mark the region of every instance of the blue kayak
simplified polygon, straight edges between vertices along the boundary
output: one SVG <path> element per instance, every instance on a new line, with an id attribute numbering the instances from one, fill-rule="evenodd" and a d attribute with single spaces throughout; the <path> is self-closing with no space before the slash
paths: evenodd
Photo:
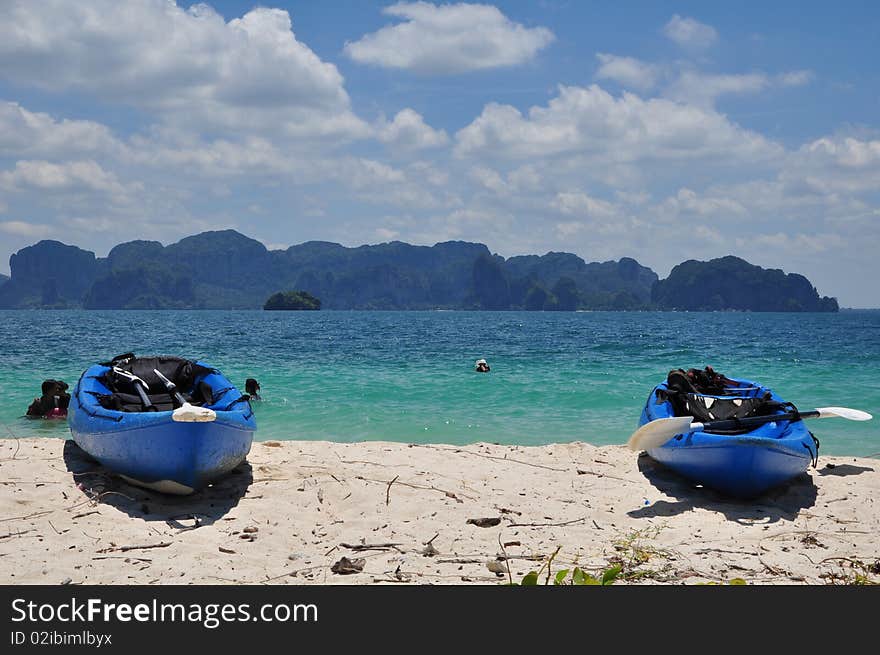
<path id="1" fill-rule="evenodd" d="M 174 357 L 139 357 L 129 354 L 89 367 L 79 379 L 69 404 L 68 421 L 73 439 L 82 449 L 108 469 L 135 484 L 167 493 L 188 494 L 208 486 L 244 461 L 252 445 L 256 422 L 250 403 L 220 371 L 205 363 Z"/>
<path id="2" fill-rule="evenodd" d="M 676 435 L 660 446 L 646 449 L 650 457 L 690 480 L 732 496 L 743 498 L 753 498 L 804 473 L 811 463 L 815 465 L 818 454 L 818 442 L 801 420 L 779 420 L 766 422 L 750 430 L 742 429 L 721 433 L 699 430 Z M 639 426 L 658 419 L 696 414 L 695 422 L 730 419 L 739 408 L 753 408 L 760 414 L 770 415 L 790 413 L 793 407 L 769 388 L 750 380 L 725 378 L 724 388 L 711 393 L 690 393 L 684 399 L 678 389 L 670 389 L 668 382 L 663 382 L 653 389 L 641 414 Z"/>

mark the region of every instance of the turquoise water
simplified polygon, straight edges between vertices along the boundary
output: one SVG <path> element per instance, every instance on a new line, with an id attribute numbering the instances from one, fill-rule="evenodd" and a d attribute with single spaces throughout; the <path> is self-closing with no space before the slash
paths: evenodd
<path id="1" fill-rule="evenodd" d="M 729 376 L 750 378 L 766 384 L 803 409 L 833 405 L 863 409 L 878 417 L 863 424 L 840 419 L 812 420 L 811 428 L 822 443 L 820 454 L 866 456 L 880 453 L 880 312 L 845 312 L 838 314 L 683 313 L 406 312 L 108 311 L 0 311 L 0 429 L 8 436 L 64 436 L 68 432 L 64 421 L 30 420 L 22 416 L 45 378 L 62 378 L 72 386 L 88 365 L 131 350 L 137 354 L 168 354 L 200 359 L 218 368 L 241 388 L 246 377 L 258 378 L 264 401 L 255 404 L 259 439 L 384 440 L 462 444 L 480 441 L 528 445 L 579 440 L 599 445 L 624 443 L 637 425 L 639 413 L 652 387 L 672 368 L 712 366 Z M 473 373 L 474 360 L 486 357 L 492 369 L 489 374 Z"/>

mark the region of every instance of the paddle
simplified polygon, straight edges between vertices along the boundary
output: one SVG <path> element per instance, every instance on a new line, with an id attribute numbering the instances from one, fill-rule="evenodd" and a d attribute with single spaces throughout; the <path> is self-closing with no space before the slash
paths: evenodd
<path id="1" fill-rule="evenodd" d="M 627 443 L 631 450 L 640 451 L 661 446 L 676 435 L 699 430 L 710 432 L 714 431 L 735 429 L 741 427 L 755 427 L 769 422 L 813 418 L 827 418 L 836 417 L 850 420 L 863 421 L 871 419 L 873 415 L 859 410 L 841 407 L 823 407 L 814 410 L 735 419 L 713 421 L 705 423 L 693 422 L 695 417 L 687 416 L 656 419 L 642 426 L 632 434 Z"/>
<path id="2" fill-rule="evenodd" d="M 180 407 L 188 403 L 187 402 L 183 395 L 178 391 L 175 384 L 157 369 L 153 369 L 155 374 L 157 375 L 164 384 L 169 393 L 172 394 L 179 404 Z"/>
<path id="3" fill-rule="evenodd" d="M 151 401 L 147 393 L 149 387 L 146 382 L 139 377 L 114 365 L 112 369 L 117 375 L 130 381 L 138 394 L 144 407 L 144 411 L 150 411 L 154 412 L 158 411 Z"/>
<path id="4" fill-rule="evenodd" d="M 180 406 L 173 411 L 172 416 L 172 420 L 180 422 L 207 422 L 215 420 L 217 414 L 209 408 L 195 406 L 189 403 L 185 398 L 177 389 L 176 385 L 158 370 L 153 368 L 155 373 L 165 385 L 170 394 L 172 394 Z"/>

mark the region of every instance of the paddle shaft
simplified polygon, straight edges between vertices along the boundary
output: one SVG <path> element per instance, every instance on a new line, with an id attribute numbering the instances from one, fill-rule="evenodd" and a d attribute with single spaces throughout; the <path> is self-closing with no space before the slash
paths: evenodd
<path id="1" fill-rule="evenodd" d="M 743 427 L 750 427 L 760 425 L 771 422 L 789 420 L 796 420 L 808 418 L 813 418 L 821 416 L 821 412 L 813 410 L 810 411 L 794 412 L 736 419 L 721 420 L 704 423 L 691 423 L 690 430 L 701 430 L 709 432 L 716 430 L 731 430 Z"/>
<path id="2" fill-rule="evenodd" d="M 701 430 L 715 433 L 748 431 L 753 427 L 768 423 L 780 421 L 793 421 L 810 418 L 828 418 L 835 417 L 858 421 L 870 420 L 872 416 L 864 411 L 842 407 L 823 407 L 801 412 L 796 410 L 785 413 L 767 415 L 736 419 L 717 420 L 704 423 L 694 422 L 693 416 L 682 416 L 659 418 L 644 424 L 631 435 L 627 443 L 629 448 L 636 451 L 659 447 L 677 435 Z"/>
<path id="3" fill-rule="evenodd" d="M 114 367 L 114 372 L 130 381 L 138 394 L 144 407 L 145 411 L 158 411 L 149 398 L 144 387 L 147 387 L 146 383 L 140 378 L 117 367 Z"/>
<path id="4" fill-rule="evenodd" d="M 183 395 L 178 391 L 175 384 L 169 379 L 156 369 L 153 370 L 163 382 L 165 384 L 166 388 L 175 398 L 179 402 L 181 407 L 187 403 L 187 402 Z"/>

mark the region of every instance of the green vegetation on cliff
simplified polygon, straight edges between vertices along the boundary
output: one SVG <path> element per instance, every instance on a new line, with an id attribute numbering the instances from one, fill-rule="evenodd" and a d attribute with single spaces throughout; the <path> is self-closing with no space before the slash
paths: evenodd
<path id="1" fill-rule="evenodd" d="M 322 299 L 322 309 L 448 309 L 552 311 L 678 309 L 777 311 L 837 311 L 834 298 L 821 298 L 804 276 L 763 269 L 732 256 L 706 262 L 688 261 L 676 267 L 667 280 L 659 281 L 655 272 L 632 259 L 588 263 L 572 253 L 556 252 L 502 258 L 483 244 L 455 240 L 422 247 L 397 241 L 351 248 L 334 243 L 311 241 L 282 250 L 268 250 L 263 244 L 231 229 L 194 234 L 166 247 L 155 241 L 138 240 L 116 245 L 105 258 L 96 258 L 93 253 L 55 241 L 42 241 L 19 251 L 10 258 L 11 279 L 0 283 L 0 308 L 180 308 L 259 309 L 277 289 L 300 289 Z"/>
<path id="2" fill-rule="evenodd" d="M 705 262 L 690 260 L 675 266 L 667 278 L 655 284 L 652 291 L 652 299 L 660 309 L 699 311 L 733 310 L 744 311 L 816 312 L 838 312 L 838 304 L 836 298 L 820 297 L 817 291 L 806 278 L 798 274 L 787 274 L 778 269 L 765 269 L 733 256 L 727 256 Z"/>
<path id="3" fill-rule="evenodd" d="M 196 301 L 191 278 L 184 274 L 176 274 L 160 268 L 149 268 L 141 267 L 116 270 L 97 280 L 84 298 L 83 305 L 85 309 L 175 309 L 192 307 Z"/>
<path id="4" fill-rule="evenodd" d="M 94 253 L 53 240 L 43 240 L 31 246 L 25 247 L 10 257 L 11 278 L 0 286 L 0 308 L 60 308 L 81 306 L 83 297 L 90 288 L 98 272 L 99 266 Z"/>
<path id="5" fill-rule="evenodd" d="M 320 310 L 321 306 L 321 300 L 304 291 L 299 291 L 291 290 L 276 293 L 269 297 L 263 307 L 264 310 Z"/>

